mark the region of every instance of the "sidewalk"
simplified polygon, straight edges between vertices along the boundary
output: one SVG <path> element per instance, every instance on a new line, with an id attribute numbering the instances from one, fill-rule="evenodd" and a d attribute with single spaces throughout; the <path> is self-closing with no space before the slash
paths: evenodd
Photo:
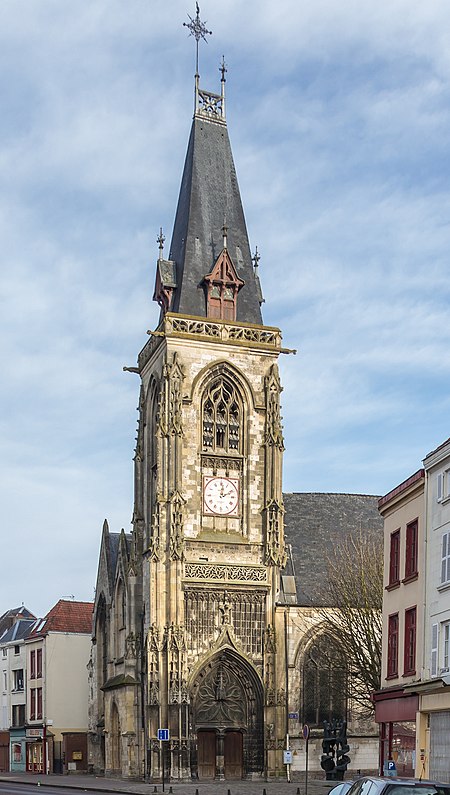
<path id="1" fill-rule="evenodd" d="M 163 791 L 162 783 L 148 783 L 141 781 L 130 781 L 123 779 L 98 777 L 93 775 L 74 774 L 70 775 L 60 775 L 50 774 L 46 776 L 35 774 L 19 774 L 12 772 L 2 772 L 0 776 L 0 782 L 35 784 L 41 786 L 67 788 L 86 791 L 96 791 L 114 793 L 124 793 L 128 795 L 162 795 Z M 212 793 L 216 795 L 299 795 L 306 795 L 304 782 L 269 781 L 228 780 L 230 781 L 177 782 L 165 783 L 164 790 L 165 795 L 208 795 Z M 310 779 L 308 783 L 307 795 L 326 795 L 334 783 L 319 779 Z"/>

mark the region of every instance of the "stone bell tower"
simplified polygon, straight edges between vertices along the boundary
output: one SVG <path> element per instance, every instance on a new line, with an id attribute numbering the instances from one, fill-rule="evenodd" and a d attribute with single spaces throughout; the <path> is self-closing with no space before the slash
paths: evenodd
<path id="1" fill-rule="evenodd" d="M 132 533 L 111 533 L 105 521 L 101 543 L 93 621 L 92 651 L 89 666 L 89 764 L 94 772 L 158 781 L 164 774 L 173 780 L 250 778 L 284 776 L 283 751 L 287 726 L 287 683 L 285 607 L 279 603 L 280 572 L 285 564 L 282 486 L 283 439 L 280 412 L 280 383 L 277 361 L 282 350 L 280 330 L 263 325 L 257 251 L 252 259 L 225 117 L 225 66 L 223 62 L 220 95 L 202 89 L 195 74 L 195 108 L 168 258 L 164 253 L 164 236 L 160 233 L 154 297 L 161 309 L 159 324 L 138 356 L 138 367 L 128 368 L 140 375 L 139 423 L 135 458 L 135 491 Z M 198 16 L 188 26 L 198 42 L 205 33 Z M 170 738 L 161 742 L 157 730 L 168 729 Z"/>
<path id="2" fill-rule="evenodd" d="M 172 778 L 218 779 L 284 775 L 282 754 L 286 721 L 284 642 L 282 609 L 275 610 L 281 570 L 285 563 L 283 527 L 282 474 L 283 439 L 280 412 L 281 388 L 277 363 L 281 348 L 280 330 L 263 325 L 260 308 L 263 301 L 257 272 L 258 254 L 252 260 L 225 116 L 225 68 L 223 64 L 220 95 L 201 89 L 196 75 L 195 109 L 168 258 L 164 256 L 164 237 L 160 234 L 154 298 L 161 307 L 160 323 L 139 355 L 138 370 L 142 381 L 135 477 L 134 542 L 142 563 L 145 665 L 143 694 L 146 773 L 155 780 L 161 776 L 163 763 Z M 170 741 L 161 745 L 156 736 L 161 726 L 170 729 Z"/>

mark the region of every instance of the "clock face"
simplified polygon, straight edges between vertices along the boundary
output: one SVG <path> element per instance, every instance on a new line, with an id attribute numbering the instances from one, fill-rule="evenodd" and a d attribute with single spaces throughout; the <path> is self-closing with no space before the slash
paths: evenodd
<path id="1" fill-rule="evenodd" d="M 238 516 L 239 492 L 239 481 L 237 478 L 217 477 L 204 477 L 203 492 L 204 513 L 209 514 L 225 516 Z"/>

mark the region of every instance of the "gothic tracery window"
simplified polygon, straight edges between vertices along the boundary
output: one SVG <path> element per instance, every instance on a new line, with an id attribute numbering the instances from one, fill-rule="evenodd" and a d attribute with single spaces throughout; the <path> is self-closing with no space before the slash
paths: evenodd
<path id="1" fill-rule="evenodd" d="M 303 700 L 302 718 L 304 722 L 314 726 L 322 725 L 323 721 L 342 718 L 346 718 L 347 692 L 347 667 L 340 649 L 334 640 L 327 633 L 321 633 L 310 645 L 305 654 L 303 664 Z"/>
<path id="2" fill-rule="evenodd" d="M 210 386 L 204 398 L 203 405 L 202 430 L 202 441 L 203 449 L 210 452 L 231 453 L 240 453 L 242 441 L 242 414 L 240 401 L 233 385 L 222 377 Z"/>

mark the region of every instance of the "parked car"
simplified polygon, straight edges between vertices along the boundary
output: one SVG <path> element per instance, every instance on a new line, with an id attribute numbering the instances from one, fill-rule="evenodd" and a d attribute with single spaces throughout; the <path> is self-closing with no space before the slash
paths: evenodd
<path id="1" fill-rule="evenodd" d="M 450 784 L 441 783 L 433 781 L 414 779 L 409 779 L 390 777 L 385 777 L 365 776 L 355 781 L 345 795 L 379 795 L 450 795 Z"/>

